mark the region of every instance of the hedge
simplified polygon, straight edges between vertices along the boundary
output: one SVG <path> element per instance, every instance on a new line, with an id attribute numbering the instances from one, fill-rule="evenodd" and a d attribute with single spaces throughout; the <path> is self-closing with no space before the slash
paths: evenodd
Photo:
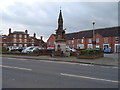
<path id="1" fill-rule="evenodd" d="M 102 53 L 102 50 L 81 50 L 79 54 L 80 55 L 91 55 L 98 54 Z"/>

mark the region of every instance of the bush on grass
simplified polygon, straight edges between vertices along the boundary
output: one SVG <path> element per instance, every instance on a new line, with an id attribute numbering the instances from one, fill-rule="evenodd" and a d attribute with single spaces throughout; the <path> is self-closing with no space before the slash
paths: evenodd
<path id="1" fill-rule="evenodd" d="M 79 54 L 80 55 L 88 55 L 101 54 L 102 52 L 102 50 L 81 50 Z"/>

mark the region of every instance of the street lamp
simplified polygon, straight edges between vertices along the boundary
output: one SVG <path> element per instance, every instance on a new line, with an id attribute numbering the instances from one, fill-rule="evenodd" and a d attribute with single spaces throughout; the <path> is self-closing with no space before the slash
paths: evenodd
<path id="1" fill-rule="evenodd" d="M 95 29 L 94 31 L 94 25 L 97 23 L 94 21 L 92 21 L 93 27 L 93 40 L 92 45 L 93 43 L 93 50 L 94 48 L 95 43 L 96 45 L 96 41 L 94 37 L 95 37 L 95 31 L 94 33 Z"/>
<path id="2" fill-rule="evenodd" d="M 73 43 L 73 49 L 74 47 L 74 39 L 76 38 L 73 38 L 72 45 Z"/>

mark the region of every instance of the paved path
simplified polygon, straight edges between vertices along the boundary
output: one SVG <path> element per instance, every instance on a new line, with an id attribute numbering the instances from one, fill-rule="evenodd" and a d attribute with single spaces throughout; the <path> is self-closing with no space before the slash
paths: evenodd
<path id="1" fill-rule="evenodd" d="M 78 59 L 75 57 L 57 57 L 43 56 L 24 56 L 10 55 L 3 55 L 1 56 L 6 57 L 21 58 L 26 58 L 32 60 L 30 59 L 39 60 L 43 60 L 58 61 L 71 62 L 80 63 L 91 64 L 102 65 L 117 66 L 118 66 L 118 54 L 104 54 L 104 57 L 103 58 L 95 59 Z"/>

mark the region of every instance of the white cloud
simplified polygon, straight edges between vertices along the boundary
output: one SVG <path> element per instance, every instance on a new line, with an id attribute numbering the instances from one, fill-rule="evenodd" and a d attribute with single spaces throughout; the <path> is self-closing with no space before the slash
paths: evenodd
<path id="1" fill-rule="evenodd" d="M 66 32 L 73 32 L 82 30 L 91 29 L 92 27 L 91 21 L 92 22 L 94 19 L 96 22 L 95 28 L 115 26 L 118 25 L 117 18 L 118 20 L 118 3 L 112 2 L 113 3 L 107 2 L 108 3 L 104 2 L 99 3 L 99 2 L 94 3 L 86 2 L 83 3 L 79 2 L 62 2 L 58 0 L 56 1 L 58 2 L 39 2 L 39 0 L 2 0 L 2 3 L 0 3 L 0 8 L 1 6 L 0 12 L 0 16 L 2 13 L 2 25 L 1 30 L 2 28 L 4 35 L 7 31 L 8 34 L 8 28 L 10 27 L 14 30 L 23 30 L 28 29 L 30 34 L 33 35 L 34 32 L 37 33 L 38 37 L 41 35 L 43 35 L 45 40 L 51 35 L 49 34 L 55 33 L 55 29 L 57 28 L 57 22 L 59 11 L 59 7 L 62 6 L 62 10 L 64 22 L 64 27 L 67 28 Z"/>

